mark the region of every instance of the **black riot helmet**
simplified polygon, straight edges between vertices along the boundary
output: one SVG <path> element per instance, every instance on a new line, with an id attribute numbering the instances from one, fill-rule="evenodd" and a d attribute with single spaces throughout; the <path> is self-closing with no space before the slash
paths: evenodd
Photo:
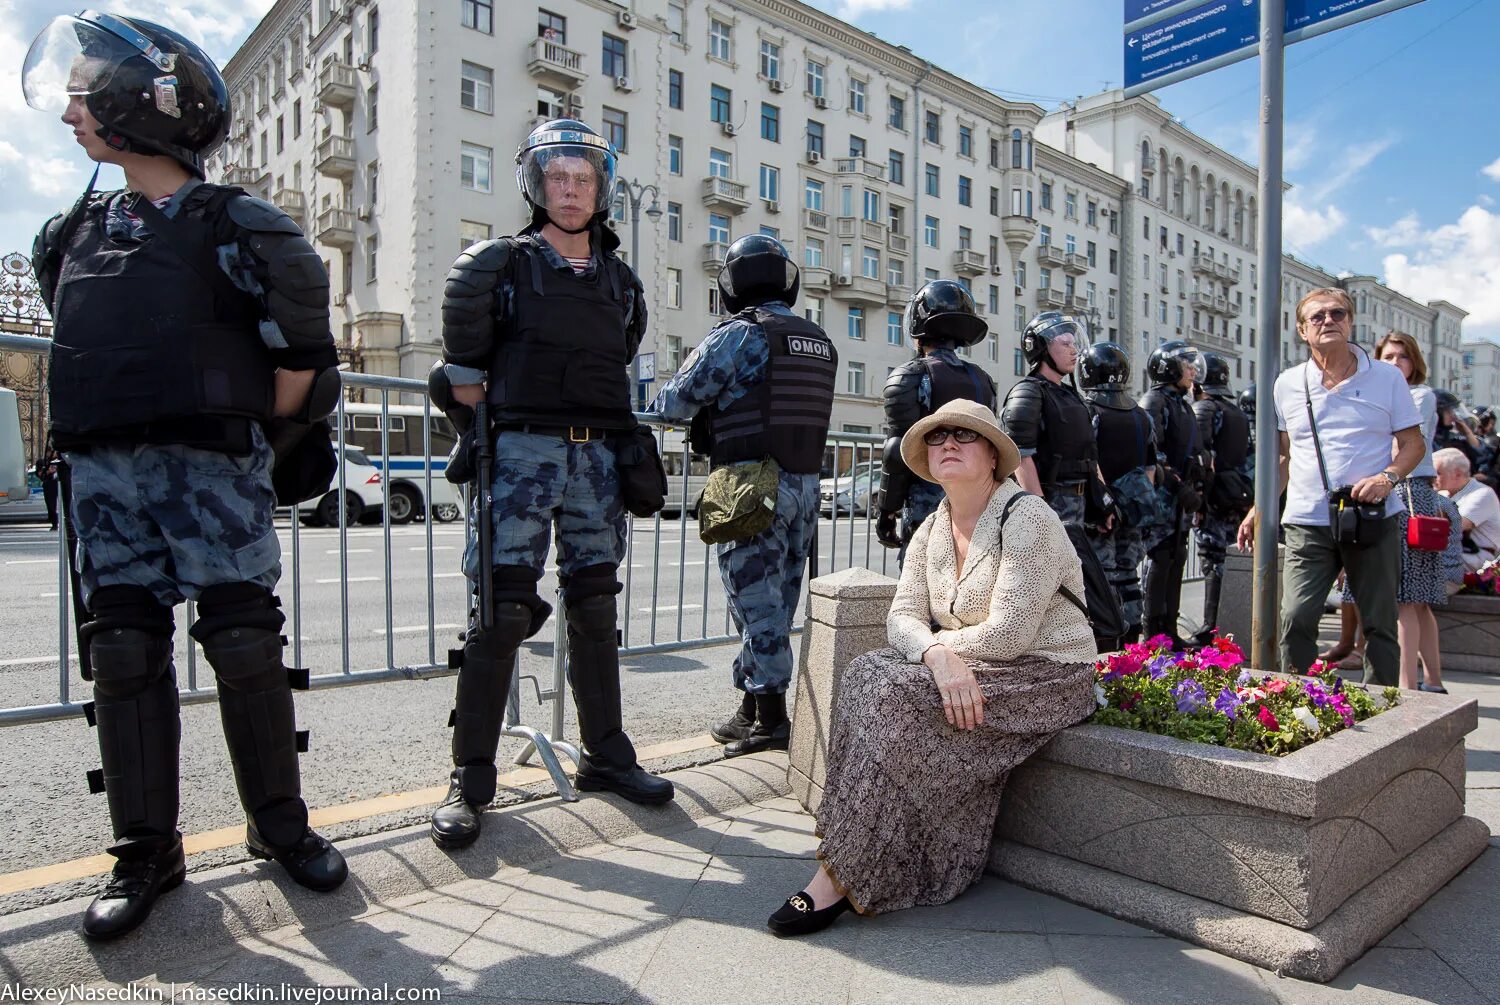
<path id="1" fill-rule="evenodd" d="M 1198 382 L 1205 394 L 1212 398 L 1234 400 L 1229 385 L 1229 363 L 1223 356 L 1212 352 L 1204 352 L 1202 356 L 1204 363 L 1204 370 L 1198 373 Z"/>
<path id="2" fill-rule="evenodd" d="M 1072 336 L 1076 347 L 1081 350 L 1087 340 L 1085 325 L 1074 317 L 1055 311 L 1047 311 L 1035 315 L 1023 330 L 1021 345 L 1022 352 L 1031 372 L 1035 372 L 1041 364 L 1049 359 L 1049 349 L 1053 340 L 1065 336 Z"/>
<path id="3" fill-rule="evenodd" d="M 1436 405 L 1440 416 L 1446 412 L 1451 413 L 1455 418 L 1466 420 L 1471 417 L 1461 399 L 1452 391 L 1440 388 L 1435 390 Z"/>
<path id="4" fill-rule="evenodd" d="M 616 192 L 617 152 L 611 143 L 582 121 L 574 119 L 554 119 L 546 122 L 533 129 L 519 147 L 516 157 L 518 187 L 532 211 L 532 227 L 538 227 L 547 221 L 548 199 L 556 197 L 558 183 L 565 186 L 561 193 L 585 194 L 582 185 L 592 185 L 592 212 L 589 225 L 569 233 L 581 233 L 605 217 L 614 201 Z M 549 175 L 557 177 L 553 188 L 549 190 Z"/>
<path id="5" fill-rule="evenodd" d="M 1133 402 L 1127 393 L 1130 377 L 1130 365 L 1128 355 L 1122 346 L 1113 342 L 1101 342 L 1087 347 L 1079 356 L 1076 372 L 1077 381 L 1081 391 L 1092 400 L 1102 399 L 1120 407 L 1127 407 Z"/>
<path id="6" fill-rule="evenodd" d="M 987 324 L 979 315 L 973 296 L 962 284 L 952 280 L 939 279 L 926 282 L 913 296 L 905 309 L 905 327 L 909 337 L 929 345 L 947 343 L 960 347 L 968 347 L 980 342 L 988 333 Z"/>
<path id="7" fill-rule="evenodd" d="M 1164 343 L 1155 349 L 1148 358 L 1147 373 L 1152 383 L 1174 386 L 1182 379 L 1184 364 L 1192 366 L 1197 374 L 1203 374 L 1206 368 L 1203 363 L 1202 354 L 1185 341 L 1173 340 Z"/>
<path id="8" fill-rule="evenodd" d="M 1252 382 L 1240 393 L 1238 401 L 1242 411 L 1253 420 L 1256 412 L 1256 385 Z"/>
<path id="9" fill-rule="evenodd" d="M 756 234 L 740 238 L 729 247 L 724 265 L 717 280 L 722 302 L 731 313 L 772 300 L 784 302 L 790 307 L 796 303 L 800 285 L 799 269 L 783 245 L 775 239 L 765 235 Z"/>
<path id="10" fill-rule="evenodd" d="M 225 82 L 214 62 L 197 45 L 172 30 L 143 20 L 86 10 L 79 14 L 54 17 L 33 41 L 22 68 L 22 85 L 26 103 L 40 110 L 62 114 L 71 98 L 81 97 L 90 114 L 101 124 L 97 133 L 113 150 L 171 157 L 196 175 L 203 178 L 203 157 L 217 147 L 227 133 L 230 119 L 230 100 Z"/>

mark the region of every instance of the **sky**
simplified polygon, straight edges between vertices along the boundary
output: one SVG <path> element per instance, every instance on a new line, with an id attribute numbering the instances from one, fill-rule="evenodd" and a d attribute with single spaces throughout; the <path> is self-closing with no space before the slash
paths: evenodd
<path id="1" fill-rule="evenodd" d="M 1285 175 L 1290 183 L 1284 214 L 1284 249 L 1333 273 L 1372 274 L 1419 301 L 1446 299 L 1469 311 L 1465 334 L 1500 340 L 1500 55 L 1500 0 L 1424 0 L 1416 5 L 1289 47 L 1286 58 Z M 1064 101 L 1122 83 L 1122 0 L 810 0 L 813 4 L 914 53 L 971 82 L 1051 110 Z M 29 42 L 52 15 L 79 10 L 82 0 L 0 0 L 0 249 L 28 251 L 38 225 L 80 193 L 92 169 L 61 123 L 24 105 L 18 75 Z M 1194 131 L 1254 165 L 1258 160 L 1258 59 L 1250 59 L 1156 91 L 1164 107 Z M 136 0 L 129 12 L 172 26 L 199 40 L 222 64 L 247 35 L 273 0 Z M 99 184 L 117 188 L 120 175 L 105 171 Z"/>

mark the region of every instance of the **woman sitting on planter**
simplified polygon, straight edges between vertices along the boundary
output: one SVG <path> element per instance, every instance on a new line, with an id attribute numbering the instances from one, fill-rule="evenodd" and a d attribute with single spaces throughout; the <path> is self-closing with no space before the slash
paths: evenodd
<path id="1" fill-rule="evenodd" d="M 1019 464 L 1018 450 L 987 407 L 961 399 L 947 404 L 912 426 L 901 440 L 901 455 L 912 473 L 942 486 L 946 498 L 912 538 L 888 621 L 889 648 L 862 655 L 848 667 L 833 727 L 824 795 L 817 814 L 820 866 L 804 890 L 788 899 L 767 923 L 779 935 L 801 935 L 823 929 L 849 908 L 868 915 L 951 900 L 980 878 L 987 859 L 1002 791 L 1009 772 L 1062 729 L 1086 718 L 1094 708 L 1094 635 L 1080 607 L 1084 589 L 1080 563 L 1059 520 L 1047 503 L 1007 480 Z"/>

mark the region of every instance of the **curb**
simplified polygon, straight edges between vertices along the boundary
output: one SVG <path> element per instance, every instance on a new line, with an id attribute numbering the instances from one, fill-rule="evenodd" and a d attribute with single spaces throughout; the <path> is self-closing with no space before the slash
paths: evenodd
<path id="1" fill-rule="evenodd" d="M 581 849 L 643 835 L 667 835 L 695 828 L 700 822 L 739 807 L 789 794 L 786 753 L 751 755 L 670 773 L 677 790 L 674 802 L 662 807 L 637 806 L 614 796 L 588 796 L 570 805 L 554 797 L 489 811 L 479 841 L 463 851 L 445 852 L 432 843 L 425 823 L 338 843 L 350 866 L 350 880 L 332 894 L 317 894 L 297 886 L 278 867 L 247 863 L 192 873 L 183 888 L 165 895 L 145 925 L 118 941 L 94 945 L 82 937 L 78 921 L 92 894 L 0 917 L 0 979 L 21 986 L 51 987 L 104 980 L 121 983 L 149 977 L 168 959 L 175 965 L 227 956 L 244 940 L 292 925 L 314 932 L 381 909 L 389 901 L 467 880 L 489 879 L 513 868 L 532 868 Z"/>

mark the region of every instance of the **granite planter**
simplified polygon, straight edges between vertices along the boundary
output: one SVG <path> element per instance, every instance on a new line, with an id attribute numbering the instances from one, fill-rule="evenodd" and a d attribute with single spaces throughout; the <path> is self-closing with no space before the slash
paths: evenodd
<path id="1" fill-rule="evenodd" d="M 1431 608 L 1437 620 L 1441 644 L 1442 669 L 1500 674 L 1500 597 L 1461 594 L 1450 598 L 1446 605 Z"/>
<path id="2" fill-rule="evenodd" d="M 1384 936 L 1483 851 L 1489 836 L 1485 825 L 1464 815 L 1465 781 L 1464 736 L 1477 727 L 1477 702 L 1413 692 L 1397 707 L 1282 758 L 1102 726 L 1082 724 L 1065 731 L 1013 773 L 999 815 L 990 870 L 1019 883 L 1289 975 L 1326 982 Z M 860 569 L 858 580 L 813 581 L 813 616 L 804 637 L 792 739 L 790 775 L 793 792 L 811 811 L 821 796 L 828 728 L 838 705 L 840 671 L 854 655 L 885 644 L 873 622 L 881 600 L 888 607 L 895 582 Z"/>

